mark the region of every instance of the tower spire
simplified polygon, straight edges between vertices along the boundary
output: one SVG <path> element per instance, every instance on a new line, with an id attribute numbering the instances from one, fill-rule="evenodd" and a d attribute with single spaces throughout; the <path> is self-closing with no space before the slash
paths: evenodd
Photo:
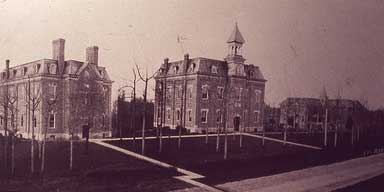
<path id="1" fill-rule="evenodd" d="M 236 42 L 234 43 L 244 44 L 245 42 L 245 41 L 241 33 L 240 34 L 240 30 L 239 30 L 237 22 L 236 21 L 234 29 L 232 33 L 229 38 L 228 37 L 227 43 L 229 43 Z"/>

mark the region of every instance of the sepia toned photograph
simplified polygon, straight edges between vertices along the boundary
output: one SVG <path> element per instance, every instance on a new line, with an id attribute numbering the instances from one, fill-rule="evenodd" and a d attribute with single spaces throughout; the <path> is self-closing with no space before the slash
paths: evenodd
<path id="1" fill-rule="evenodd" d="M 166 0 L 159 1 L 140 0 L 0 0 L 0 192 L 11 192 L 286 192 L 383 192 L 384 187 L 384 1 L 376 0 Z"/>

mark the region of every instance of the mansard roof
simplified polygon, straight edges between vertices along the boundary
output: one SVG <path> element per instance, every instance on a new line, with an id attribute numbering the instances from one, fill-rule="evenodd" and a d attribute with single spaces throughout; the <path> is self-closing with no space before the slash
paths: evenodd
<path id="1" fill-rule="evenodd" d="M 222 76 L 222 77 L 227 76 L 228 72 L 228 63 L 225 61 L 200 57 L 188 59 L 188 62 L 181 60 L 168 63 L 166 67 L 164 63 L 163 63 L 156 78 L 169 77 L 173 77 L 186 75 L 199 74 L 203 75 Z M 247 75 L 247 78 L 250 79 L 262 81 L 266 81 L 259 68 L 260 67 L 250 64 L 244 65 L 244 69 Z"/>
<path id="2" fill-rule="evenodd" d="M 26 78 L 30 76 L 38 76 L 42 75 L 54 77 L 59 77 L 57 73 L 58 72 L 57 67 L 57 60 L 51 59 L 43 59 L 15 66 L 9 68 L 9 80 L 14 80 Z M 63 76 L 78 76 L 85 68 L 89 67 L 97 74 L 99 79 L 103 81 L 110 82 L 111 80 L 105 68 L 106 67 L 102 67 L 91 64 L 85 64 L 84 62 L 73 60 L 66 60 L 65 63 L 64 72 Z M 3 82 L 6 78 L 5 79 L 6 73 L 6 68 L 0 74 L 0 82 Z M 51 67 L 55 67 L 56 73 L 52 73 L 50 70 Z"/>

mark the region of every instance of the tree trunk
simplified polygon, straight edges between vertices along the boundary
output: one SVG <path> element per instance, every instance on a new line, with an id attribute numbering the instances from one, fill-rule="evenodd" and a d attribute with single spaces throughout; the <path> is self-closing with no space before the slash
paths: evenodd
<path id="1" fill-rule="evenodd" d="M 11 175 L 14 175 L 15 165 L 15 140 L 14 142 L 15 138 L 16 137 L 12 136 L 11 141 L 12 141 L 11 154 Z"/>
<path id="2" fill-rule="evenodd" d="M 73 168 L 73 133 L 71 133 L 70 138 L 70 161 L 69 168 L 72 172 Z"/>
<path id="3" fill-rule="evenodd" d="M 334 137 L 334 147 L 337 147 L 337 143 L 338 131 L 338 125 L 336 125 L 336 127 Z"/>
<path id="4" fill-rule="evenodd" d="M 219 150 L 219 147 L 220 143 L 219 145 L 220 141 L 220 127 L 219 125 L 217 129 L 217 133 L 216 148 L 216 152 L 220 151 Z"/>
<path id="5" fill-rule="evenodd" d="M 286 145 L 287 137 L 287 125 L 284 125 L 284 145 Z"/>
<path id="6" fill-rule="evenodd" d="M 265 130 L 263 130 L 262 137 L 262 146 L 266 145 L 265 144 Z"/>
<path id="7" fill-rule="evenodd" d="M 243 128 L 239 127 L 239 142 L 240 148 L 242 148 L 243 140 L 242 133 L 242 129 Z"/>
<path id="8" fill-rule="evenodd" d="M 147 96 L 147 86 L 148 82 L 146 80 L 145 84 L 144 95 L 144 108 L 143 117 L 142 134 L 142 149 L 141 151 L 143 156 L 145 153 L 145 134 L 146 118 L 146 112 Z"/>

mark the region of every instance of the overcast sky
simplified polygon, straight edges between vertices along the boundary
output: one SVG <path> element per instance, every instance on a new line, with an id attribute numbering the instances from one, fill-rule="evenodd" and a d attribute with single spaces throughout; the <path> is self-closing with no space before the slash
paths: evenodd
<path id="1" fill-rule="evenodd" d="M 58 38 L 66 39 L 65 59 L 85 60 L 85 47 L 93 45 L 99 46 L 99 64 L 106 67 L 114 83 L 114 90 L 128 82 L 132 77 L 131 71 L 135 61 L 143 69 L 151 73 L 157 70 L 165 57 L 169 57 L 171 61 L 183 59 L 183 53 L 189 53 L 191 57 L 205 57 L 222 60 L 227 54 L 226 41 L 232 31 L 236 20 L 246 41 L 243 52 L 246 62 L 259 66 L 268 81 L 266 85 L 266 100 L 268 104 L 276 105 L 287 97 L 319 97 L 322 88 L 326 87 L 329 97 L 334 98 L 339 91 L 343 98 L 359 99 L 366 98 L 371 109 L 384 105 L 384 0 L 348 0 L 344 1 L 326 0 L 252 0 L 246 1 L 232 0 L 192 0 L 188 1 L 176 0 L 170 1 L 82 0 L 0 0 L 0 62 L 10 58 L 12 66 L 44 58 L 51 58 L 51 40 Z M 187 38 L 182 45 L 177 43 L 177 35 Z"/>

